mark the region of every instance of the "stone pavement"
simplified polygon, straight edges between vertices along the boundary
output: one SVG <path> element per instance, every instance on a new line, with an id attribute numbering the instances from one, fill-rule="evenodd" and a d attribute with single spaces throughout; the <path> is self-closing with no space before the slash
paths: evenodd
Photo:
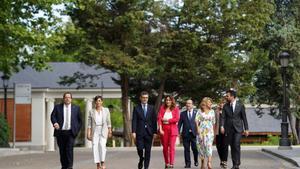
<path id="1" fill-rule="evenodd" d="M 21 150 L 17 148 L 0 148 L 0 158 L 3 157 L 17 155 L 28 154 L 39 153 L 43 153 L 43 151 L 39 151 L 27 150 Z"/>
<path id="2" fill-rule="evenodd" d="M 30 152 L 29 154 L 25 154 L 17 155 L 18 153 L 14 155 L 10 154 L 10 156 L 4 156 L 0 157 L 0 169 L 60 169 L 59 156 L 58 150 L 54 152 Z M 246 147 L 242 147 L 241 169 L 297 169 L 291 163 L 287 162 L 262 151 L 262 147 L 254 147 L 250 146 Z M 106 164 L 108 169 L 137 169 L 138 156 L 134 147 L 124 148 L 108 148 Z M 93 158 L 91 149 L 83 148 L 76 148 L 74 155 L 74 169 L 96 169 L 95 165 L 93 162 Z M 163 169 L 164 165 L 162 151 L 162 147 L 153 147 L 150 169 Z M 183 169 L 184 165 L 183 147 L 176 147 L 175 168 L 173 169 Z M 219 160 L 217 154 L 214 148 L 213 155 L 213 169 L 219 168 Z M 229 162 L 229 169 L 231 166 L 231 160 L 229 155 L 228 164 Z M 195 169 L 200 167 L 192 166 Z"/>
<path id="3" fill-rule="evenodd" d="M 300 146 L 293 146 L 291 150 L 279 150 L 277 145 L 277 147 L 268 147 L 262 148 L 262 151 L 273 155 L 283 159 L 295 165 L 295 166 L 300 167 Z"/>

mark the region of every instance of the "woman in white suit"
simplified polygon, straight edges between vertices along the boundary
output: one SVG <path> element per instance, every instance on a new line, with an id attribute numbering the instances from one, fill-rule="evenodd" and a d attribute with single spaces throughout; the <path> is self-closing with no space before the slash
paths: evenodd
<path id="1" fill-rule="evenodd" d="M 112 136 L 111 124 L 110 113 L 108 108 L 103 107 L 103 100 L 102 96 L 95 96 L 94 100 L 95 106 L 95 108 L 89 111 L 88 122 L 87 135 L 87 139 L 91 141 L 92 141 L 94 160 L 94 161 L 97 165 L 97 169 L 106 169 L 105 164 L 106 150 L 106 146 L 107 138 Z"/>

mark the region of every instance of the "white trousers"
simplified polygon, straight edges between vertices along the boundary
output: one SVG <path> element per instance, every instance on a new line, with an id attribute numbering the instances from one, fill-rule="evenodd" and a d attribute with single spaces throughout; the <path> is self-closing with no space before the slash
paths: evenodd
<path id="1" fill-rule="evenodd" d="M 93 149 L 94 161 L 96 163 L 104 162 L 105 161 L 106 153 L 106 146 L 107 138 L 103 137 L 101 133 L 102 127 L 103 126 L 96 126 L 95 130 L 94 130 L 92 146 Z"/>

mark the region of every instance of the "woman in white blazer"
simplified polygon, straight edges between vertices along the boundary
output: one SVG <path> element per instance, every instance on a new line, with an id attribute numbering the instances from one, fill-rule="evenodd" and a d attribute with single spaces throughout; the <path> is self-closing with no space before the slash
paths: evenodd
<path id="1" fill-rule="evenodd" d="M 95 96 L 94 100 L 95 106 L 96 107 L 89 111 L 88 119 L 87 138 L 88 140 L 92 141 L 92 145 L 94 158 L 94 161 L 97 165 L 97 169 L 106 169 L 105 164 L 106 150 L 106 146 L 107 138 L 112 136 L 111 124 L 110 113 L 108 108 L 103 107 L 103 100 L 102 96 Z"/>

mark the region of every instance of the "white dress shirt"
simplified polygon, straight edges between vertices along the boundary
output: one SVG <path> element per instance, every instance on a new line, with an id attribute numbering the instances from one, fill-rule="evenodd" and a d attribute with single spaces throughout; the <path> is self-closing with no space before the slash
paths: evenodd
<path id="1" fill-rule="evenodd" d="M 71 128 L 71 104 L 67 105 L 64 104 L 64 120 L 62 130 L 70 130 Z"/>
<path id="2" fill-rule="evenodd" d="M 238 100 L 234 99 L 235 100 L 231 103 L 232 105 L 233 112 L 234 112 L 236 105 L 236 101 Z"/>
<path id="3" fill-rule="evenodd" d="M 102 108 L 99 113 L 96 109 L 95 117 L 95 121 L 96 125 L 100 125 L 98 126 L 103 125 L 103 120 L 102 122 L 103 117 L 103 113 Z"/>

